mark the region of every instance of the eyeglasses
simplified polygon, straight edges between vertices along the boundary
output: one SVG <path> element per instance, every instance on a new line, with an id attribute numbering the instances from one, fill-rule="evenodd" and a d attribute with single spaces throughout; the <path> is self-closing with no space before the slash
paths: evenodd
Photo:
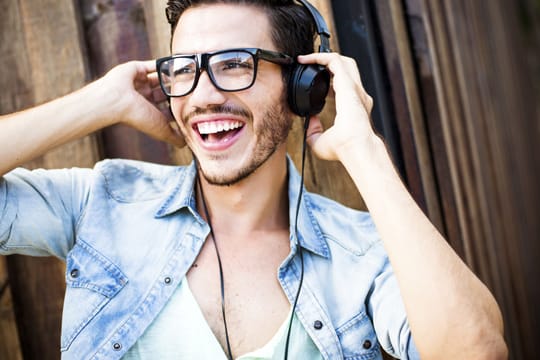
<path id="1" fill-rule="evenodd" d="M 197 85 L 202 70 L 206 70 L 212 83 L 217 89 L 228 92 L 244 90 L 250 88 L 254 83 L 256 78 L 258 61 L 260 59 L 282 65 L 289 65 L 294 62 L 293 58 L 285 54 L 277 52 L 255 48 L 236 48 L 207 53 L 188 55 L 175 55 L 158 59 L 156 65 L 161 87 L 166 95 L 170 97 L 180 97 L 188 94 L 194 90 Z"/>

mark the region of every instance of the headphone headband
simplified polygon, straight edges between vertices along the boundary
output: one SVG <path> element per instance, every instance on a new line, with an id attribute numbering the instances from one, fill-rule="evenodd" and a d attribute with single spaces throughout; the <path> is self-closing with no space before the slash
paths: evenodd
<path id="1" fill-rule="evenodd" d="M 330 36 L 330 32 L 324 19 L 318 10 L 310 3 L 306 0 L 296 0 L 300 3 L 306 8 L 312 17 L 318 34 L 320 38 L 319 52 L 330 52 L 329 40 Z"/>

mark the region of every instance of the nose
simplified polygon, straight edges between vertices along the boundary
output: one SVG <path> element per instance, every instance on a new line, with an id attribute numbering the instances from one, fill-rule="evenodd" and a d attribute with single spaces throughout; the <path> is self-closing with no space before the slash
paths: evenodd
<path id="1" fill-rule="evenodd" d="M 198 82 L 195 88 L 192 93 L 188 95 L 190 105 L 194 107 L 204 108 L 210 105 L 214 105 L 223 104 L 226 100 L 224 93 L 215 87 L 207 71 L 201 71 Z"/>

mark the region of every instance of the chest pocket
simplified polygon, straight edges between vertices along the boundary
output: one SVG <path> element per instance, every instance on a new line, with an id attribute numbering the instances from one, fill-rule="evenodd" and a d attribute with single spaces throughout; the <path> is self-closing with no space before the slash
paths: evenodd
<path id="1" fill-rule="evenodd" d="M 89 245 L 82 241 L 78 241 L 66 258 L 66 294 L 64 302 L 61 343 L 61 351 L 67 350 L 75 338 L 84 328 L 125 285 L 128 281 L 127 277 L 121 272 L 119 268 Z"/>
<path id="2" fill-rule="evenodd" d="M 344 359 L 349 360 L 382 360 L 382 356 L 373 326 L 369 318 L 364 311 L 362 312 L 338 328 L 336 332 L 341 343 Z"/>

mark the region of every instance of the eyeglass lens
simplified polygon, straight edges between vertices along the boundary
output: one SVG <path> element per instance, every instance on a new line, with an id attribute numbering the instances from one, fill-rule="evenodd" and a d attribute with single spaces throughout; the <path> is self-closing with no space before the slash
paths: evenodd
<path id="1" fill-rule="evenodd" d="M 242 90 L 251 86 L 254 80 L 255 72 L 255 61 L 253 56 L 250 52 L 236 50 L 214 54 L 208 57 L 208 64 L 201 64 L 201 67 L 205 67 L 212 82 L 219 90 L 232 91 Z M 163 62 L 160 66 L 160 73 L 162 85 L 169 96 L 182 96 L 187 94 L 192 91 L 198 80 L 200 71 L 198 71 L 197 60 L 195 57 L 174 57 Z"/>

